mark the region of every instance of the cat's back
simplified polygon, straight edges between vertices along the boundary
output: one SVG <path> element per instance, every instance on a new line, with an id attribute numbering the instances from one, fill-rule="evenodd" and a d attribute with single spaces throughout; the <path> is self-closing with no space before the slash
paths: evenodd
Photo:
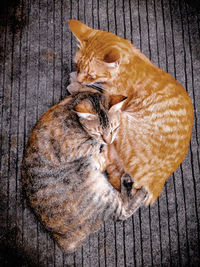
<path id="1" fill-rule="evenodd" d="M 127 101 L 124 107 L 125 112 L 129 113 L 133 117 L 140 120 L 141 125 L 151 125 L 153 130 L 156 127 L 164 127 L 168 125 L 176 124 L 176 129 L 186 129 L 187 133 L 190 135 L 193 122 L 193 108 L 191 100 L 188 94 L 181 84 L 177 81 L 168 73 L 154 65 L 148 58 L 137 49 L 133 47 L 133 55 L 130 60 L 130 65 L 126 66 L 127 70 L 126 74 L 122 75 L 121 79 L 126 80 L 128 84 L 126 93 L 128 97 Z M 127 76 L 126 79 L 122 76 Z M 172 133 L 173 129 L 171 129 Z"/>
<path id="2" fill-rule="evenodd" d="M 193 109 L 191 100 L 185 89 L 169 74 L 153 65 L 147 61 L 140 59 L 137 64 L 141 64 L 141 73 L 139 70 L 137 81 L 135 81 L 133 92 L 129 96 L 125 106 L 121 125 L 118 137 L 116 141 L 116 145 L 124 164 L 125 172 L 129 171 L 138 183 L 138 187 L 145 185 L 151 193 L 152 200 L 149 197 L 149 202 L 153 202 L 160 193 L 163 185 L 166 180 L 179 165 L 183 160 L 187 152 L 189 143 L 191 137 L 193 122 Z M 131 79 L 128 81 L 131 83 Z"/>
<path id="3" fill-rule="evenodd" d="M 84 94 L 80 94 L 74 97 L 70 96 L 66 97 L 64 100 L 52 107 L 43 114 L 38 121 L 32 131 L 29 137 L 24 156 L 24 162 L 33 159 L 34 157 L 38 159 L 42 158 L 46 160 L 55 164 L 59 164 L 63 162 L 70 150 L 80 142 L 88 138 L 88 135 L 83 129 L 80 125 L 78 118 L 73 110 L 74 104 L 79 101 L 79 98 Z M 33 162 L 32 164 L 36 164 L 37 161 Z"/>

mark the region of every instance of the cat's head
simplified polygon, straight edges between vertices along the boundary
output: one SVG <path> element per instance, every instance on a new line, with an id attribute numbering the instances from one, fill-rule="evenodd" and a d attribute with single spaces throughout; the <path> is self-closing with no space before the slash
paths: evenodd
<path id="1" fill-rule="evenodd" d="M 87 98 L 83 99 L 80 103 L 75 106 L 74 110 L 79 117 L 79 121 L 82 126 L 92 139 L 102 144 L 110 144 L 113 142 L 117 135 L 120 124 L 120 113 L 125 100 L 124 96 L 106 96 L 101 94 L 95 93 L 89 93 Z"/>
<path id="2" fill-rule="evenodd" d="M 69 26 L 78 41 L 78 50 L 75 56 L 75 60 L 77 73 L 77 77 L 78 81 L 88 84 L 99 83 L 104 83 L 110 81 L 115 78 L 119 71 L 120 64 L 128 63 L 128 56 L 132 47 L 131 43 L 127 40 L 121 38 L 111 33 L 105 31 L 97 30 L 91 28 L 79 21 L 75 20 L 69 20 Z"/>

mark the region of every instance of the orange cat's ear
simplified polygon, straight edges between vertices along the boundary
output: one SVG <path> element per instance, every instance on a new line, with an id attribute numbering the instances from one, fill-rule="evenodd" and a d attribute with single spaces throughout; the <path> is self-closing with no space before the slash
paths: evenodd
<path id="1" fill-rule="evenodd" d="M 118 67 L 120 63 L 120 53 L 118 49 L 116 48 L 112 48 L 107 52 L 106 52 L 104 56 L 103 61 L 107 66 L 112 67 Z"/>
<path id="2" fill-rule="evenodd" d="M 89 36 L 89 35 L 93 30 L 83 23 L 77 20 L 70 20 L 69 19 L 68 24 L 72 32 L 78 40 L 81 43 L 86 42 L 88 40 Z"/>
<path id="3" fill-rule="evenodd" d="M 97 118 L 96 114 L 93 113 L 95 112 L 93 112 L 91 104 L 87 101 L 82 101 L 82 102 L 75 106 L 74 111 L 78 116 L 80 118 L 90 120 L 95 120 Z"/>
<path id="4" fill-rule="evenodd" d="M 109 98 L 109 107 L 111 108 L 108 110 L 113 112 L 117 111 L 121 111 L 124 103 L 125 103 L 126 99 L 128 98 L 122 95 L 110 95 Z"/>

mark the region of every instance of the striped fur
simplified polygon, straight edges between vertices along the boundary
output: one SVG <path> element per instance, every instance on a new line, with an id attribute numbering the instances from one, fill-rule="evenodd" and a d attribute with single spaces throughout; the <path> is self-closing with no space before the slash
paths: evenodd
<path id="1" fill-rule="evenodd" d="M 106 31 L 94 30 L 79 21 L 71 20 L 69 26 L 79 42 L 79 49 L 76 54 L 75 59 L 77 70 L 77 81 L 90 84 L 100 82 L 105 94 L 118 94 L 127 96 L 119 132 L 114 144 L 124 170 L 130 174 L 134 180 L 134 187 L 139 188 L 144 187 L 148 192 L 148 198 L 146 204 L 153 203 L 161 193 L 164 184 L 168 177 L 173 173 L 183 160 L 187 152 L 192 130 L 193 120 L 193 109 L 191 101 L 184 88 L 170 75 L 157 67 L 128 41 Z M 110 171 L 111 180 L 112 184 L 118 188 L 120 185 Z"/>
<path id="2" fill-rule="evenodd" d="M 103 173 L 105 164 L 109 164 L 106 155 L 106 140 L 112 143 L 111 133 L 117 129 L 120 122 L 120 103 L 111 106 L 112 99 L 98 93 L 86 92 L 82 92 L 68 97 L 58 104 L 51 108 L 39 119 L 30 136 L 25 151 L 22 167 L 22 186 L 29 204 L 38 218 L 55 239 L 64 252 L 71 252 L 75 251 L 89 233 L 96 231 L 104 221 L 110 218 L 121 219 L 125 219 L 131 215 L 137 207 L 138 197 L 145 199 L 145 192 L 140 190 L 133 196 L 130 187 L 132 180 L 128 174 L 124 174 L 121 178 L 121 193 L 116 190 L 107 180 Z M 103 136 L 101 139 L 97 132 Z M 100 153 L 102 149 L 102 145 L 104 145 L 103 151 Z"/>

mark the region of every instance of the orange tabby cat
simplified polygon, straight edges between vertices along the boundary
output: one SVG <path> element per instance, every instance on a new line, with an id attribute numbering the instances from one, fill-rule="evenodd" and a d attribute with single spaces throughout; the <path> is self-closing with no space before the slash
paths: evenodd
<path id="1" fill-rule="evenodd" d="M 127 99 L 123 107 L 122 122 L 116 139 L 114 145 L 124 170 L 132 176 L 136 188 L 144 187 L 148 192 L 148 198 L 146 204 L 152 204 L 160 194 L 164 184 L 167 179 L 175 170 L 183 160 L 187 152 L 192 130 L 193 120 L 193 110 L 191 101 L 185 89 L 169 74 L 152 64 L 150 60 L 131 44 L 131 42 L 106 31 L 95 30 L 76 20 L 69 20 L 69 26 L 79 42 L 79 48 L 76 54 L 75 58 L 78 82 L 88 84 L 95 84 L 100 83 L 105 93 L 110 94 L 118 94 L 126 96 Z M 112 179 L 113 183 L 117 188 L 120 183 Z"/>

